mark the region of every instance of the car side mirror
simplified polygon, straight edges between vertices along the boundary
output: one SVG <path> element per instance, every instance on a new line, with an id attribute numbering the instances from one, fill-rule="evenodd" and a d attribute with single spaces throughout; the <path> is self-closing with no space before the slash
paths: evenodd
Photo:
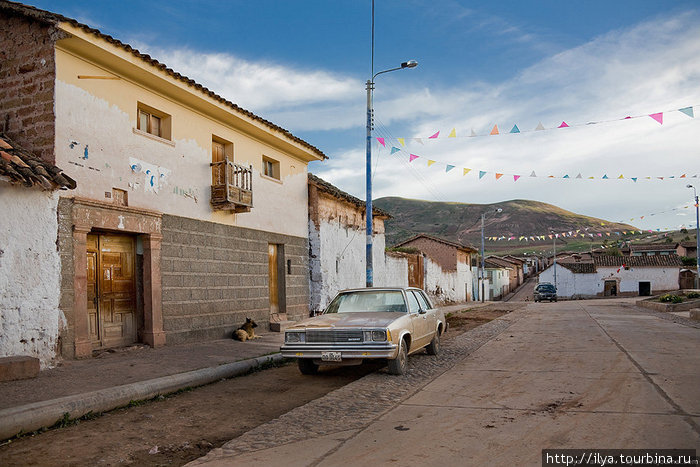
<path id="1" fill-rule="evenodd" d="M 419 308 L 419 314 L 426 314 L 427 312 L 427 310 L 422 309 L 424 308 Z"/>

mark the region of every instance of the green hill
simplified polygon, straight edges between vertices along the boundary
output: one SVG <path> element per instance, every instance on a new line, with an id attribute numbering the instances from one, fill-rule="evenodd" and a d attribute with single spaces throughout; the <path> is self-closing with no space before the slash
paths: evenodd
<path id="1" fill-rule="evenodd" d="M 581 230 L 599 233 L 628 231 L 637 229 L 630 225 L 611 222 L 605 220 L 577 214 L 546 203 L 528 200 L 514 200 L 490 204 L 471 204 L 452 202 L 436 202 L 393 197 L 385 197 L 374 201 L 375 206 L 389 213 L 393 217 L 386 222 L 386 242 L 388 246 L 394 245 L 418 233 L 425 233 L 466 244 L 480 245 L 481 233 L 481 214 L 485 212 L 493 212 L 486 217 L 484 232 L 486 236 L 527 236 L 546 235 L 552 230 L 557 233 Z M 547 239 L 533 242 L 490 242 L 486 249 L 492 251 L 506 250 L 513 252 L 520 248 L 529 249 L 539 245 L 542 249 L 551 248 L 551 241 Z M 560 245 L 569 244 L 570 248 L 576 250 L 588 249 L 593 240 L 598 246 L 603 239 L 577 238 L 562 238 Z M 499 208 L 503 209 L 501 213 L 492 213 Z"/>

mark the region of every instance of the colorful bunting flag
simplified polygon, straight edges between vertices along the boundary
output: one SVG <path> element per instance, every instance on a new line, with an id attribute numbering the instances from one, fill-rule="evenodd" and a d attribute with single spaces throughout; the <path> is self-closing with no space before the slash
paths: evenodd
<path id="1" fill-rule="evenodd" d="M 400 149 L 396 147 L 392 147 L 391 150 L 391 155 L 396 154 L 394 153 L 399 152 L 401 151 Z"/>
<path id="2" fill-rule="evenodd" d="M 463 176 L 470 172 L 472 170 L 468 168 L 463 168 Z"/>
<path id="3" fill-rule="evenodd" d="M 451 138 L 455 138 L 456 136 L 456 130 L 454 127 L 449 134 L 448 137 Z"/>
<path id="4" fill-rule="evenodd" d="M 663 112 L 658 112 L 660 113 L 649 114 L 649 116 L 660 124 L 663 124 Z"/>
<path id="5" fill-rule="evenodd" d="M 518 175 L 514 175 L 513 177 L 515 182 L 516 181 L 522 176 Z"/>
<path id="6" fill-rule="evenodd" d="M 483 177 L 487 172 L 483 171 L 480 171 L 479 174 L 479 179 L 482 179 Z"/>
<path id="7" fill-rule="evenodd" d="M 414 154 L 410 154 L 409 158 L 409 162 L 411 162 L 419 157 L 420 156 L 418 156 Z"/>
<path id="8" fill-rule="evenodd" d="M 694 118 L 694 116 L 693 107 L 684 107 L 686 108 L 677 109 L 681 112 L 692 118 Z"/>
<path id="9" fill-rule="evenodd" d="M 561 121 L 563 122 L 556 128 L 568 128 L 569 126 L 565 121 Z"/>
<path id="10" fill-rule="evenodd" d="M 498 131 L 497 123 L 493 128 L 491 132 L 490 131 L 490 135 L 498 135 L 499 133 L 499 129 Z"/>
<path id="11" fill-rule="evenodd" d="M 397 139 L 401 146 L 405 147 L 405 142 L 404 138 L 397 138 Z"/>
<path id="12" fill-rule="evenodd" d="M 545 130 L 545 128 L 541 122 L 540 121 L 535 129 L 537 131 Z"/>
<path id="13" fill-rule="evenodd" d="M 517 128 L 517 124 L 515 125 L 514 125 L 510 132 L 511 134 L 514 133 L 520 133 L 520 131 L 518 127 Z"/>
<path id="14" fill-rule="evenodd" d="M 434 139 L 438 138 L 440 131 L 437 131 L 436 133 L 431 136 L 429 136 L 429 139 Z"/>
<path id="15" fill-rule="evenodd" d="M 453 165 L 446 165 L 446 172 L 448 172 L 456 167 Z"/>
<path id="16" fill-rule="evenodd" d="M 501 178 L 503 175 L 503 173 L 497 173 L 496 172 L 495 177 L 497 180 Z"/>
<path id="17" fill-rule="evenodd" d="M 433 160 L 428 160 L 427 165 L 429 167 L 435 163 L 437 161 Z"/>
<path id="18" fill-rule="evenodd" d="M 376 138 L 379 143 L 384 147 L 386 146 L 385 143 L 385 139 L 383 138 L 377 137 L 379 138 Z"/>

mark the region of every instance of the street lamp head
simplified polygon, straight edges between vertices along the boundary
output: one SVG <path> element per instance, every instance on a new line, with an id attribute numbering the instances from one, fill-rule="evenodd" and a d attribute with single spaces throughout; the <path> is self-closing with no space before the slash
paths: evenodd
<path id="1" fill-rule="evenodd" d="M 415 60 L 411 60 L 401 63 L 401 68 L 415 68 L 418 64 L 419 63 Z"/>
<path id="2" fill-rule="evenodd" d="M 689 184 L 685 186 L 687 187 L 685 188 L 693 188 L 693 185 Z"/>

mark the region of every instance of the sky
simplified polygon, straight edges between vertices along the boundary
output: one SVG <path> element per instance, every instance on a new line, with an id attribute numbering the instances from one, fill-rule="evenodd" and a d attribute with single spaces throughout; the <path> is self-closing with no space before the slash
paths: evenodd
<path id="1" fill-rule="evenodd" d="M 700 186 L 700 3 L 695 0 L 631 0 L 571 2 L 553 1 L 375 0 L 374 73 L 396 67 L 405 60 L 418 60 L 419 66 L 380 75 L 374 81 L 373 198 L 392 196 L 439 201 L 487 204 L 514 199 L 528 199 L 550 203 L 574 212 L 652 230 L 696 225 L 692 185 Z M 183 0 L 157 1 L 33 0 L 26 3 L 71 17 L 135 47 L 244 108 L 288 130 L 323 151 L 330 159 L 310 164 L 310 171 L 358 198 L 365 199 L 366 96 L 365 83 L 371 76 L 371 0 Z"/>

